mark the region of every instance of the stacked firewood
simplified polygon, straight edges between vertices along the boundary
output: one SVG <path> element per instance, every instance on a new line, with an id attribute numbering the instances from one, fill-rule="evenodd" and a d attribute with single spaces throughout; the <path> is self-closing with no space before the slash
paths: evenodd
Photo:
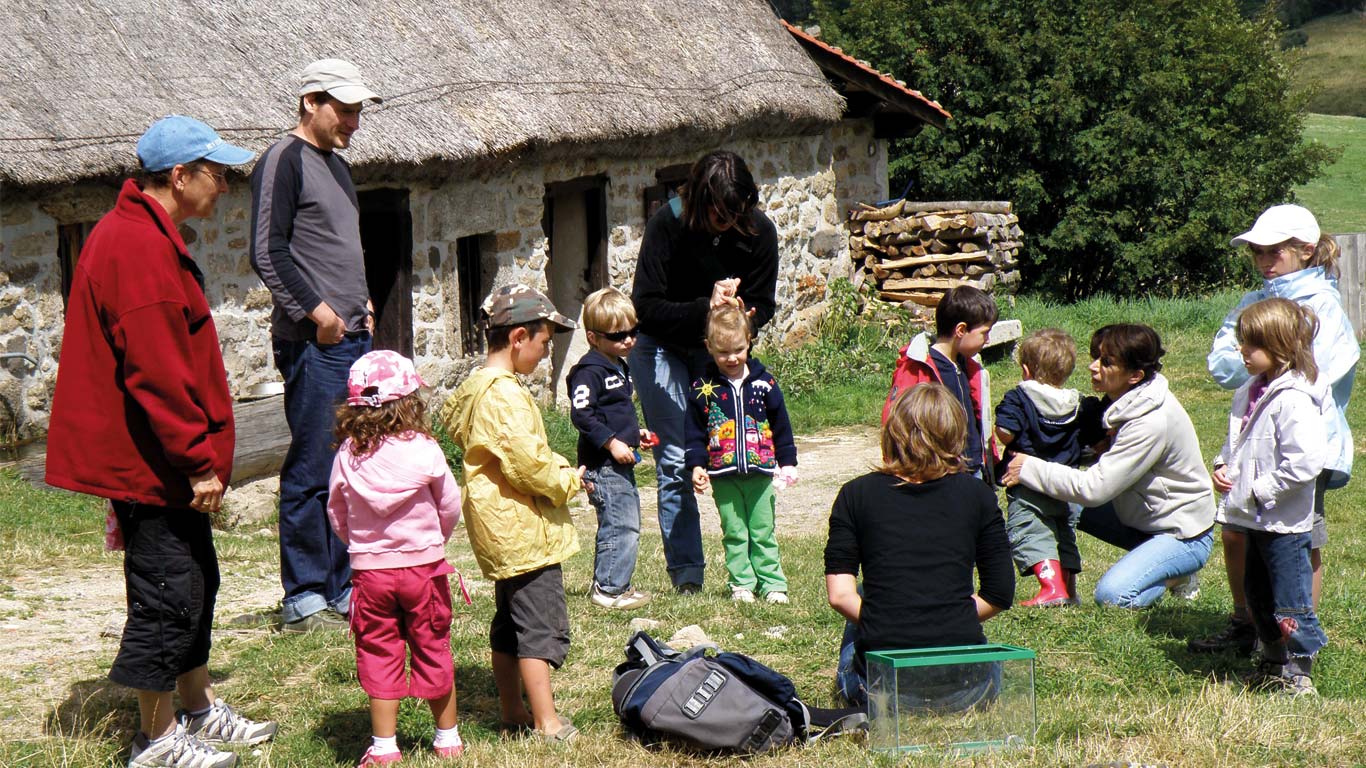
<path id="1" fill-rule="evenodd" d="M 927 308 L 936 306 L 946 290 L 961 285 L 971 285 L 991 293 L 1014 293 L 1019 284 L 1018 260 L 1021 244 L 1021 230 L 1008 202 L 940 202 L 918 203 L 902 200 L 885 207 L 862 206 L 850 215 L 850 252 L 857 270 L 854 281 L 859 284 L 870 277 L 875 281 L 877 294 L 886 301 L 910 302 Z"/>

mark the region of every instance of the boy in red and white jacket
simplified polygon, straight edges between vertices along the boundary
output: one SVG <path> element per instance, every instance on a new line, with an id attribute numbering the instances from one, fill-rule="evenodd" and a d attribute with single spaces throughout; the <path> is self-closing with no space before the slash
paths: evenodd
<path id="1" fill-rule="evenodd" d="M 972 286 L 961 286 L 947 291 L 936 309 L 934 339 L 926 332 L 917 336 L 900 351 L 882 416 L 884 425 L 897 397 L 910 388 L 925 382 L 937 382 L 947 387 L 964 408 L 968 418 L 968 432 L 964 455 L 968 471 L 989 482 L 994 451 L 987 405 L 990 401 L 988 373 L 977 359 L 998 316 L 996 304 L 988 294 Z"/>

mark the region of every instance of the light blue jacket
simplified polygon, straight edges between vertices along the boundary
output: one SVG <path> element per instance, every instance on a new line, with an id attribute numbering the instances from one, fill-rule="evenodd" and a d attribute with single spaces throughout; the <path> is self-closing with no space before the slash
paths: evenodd
<path id="1" fill-rule="evenodd" d="M 1345 414 L 1352 391 L 1360 349 L 1354 330 L 1343 309 L 1335 279 L 1325 276 L 1323 268 L 1315 266 L 1265 281 L 1262 289 L 1245 294 L 1237 306 L 1226 317 L 1215 337 L 1207 361 L 1209 371 L 1217 383 L 1225 389 L 1236 389 L 1249 379 L 1236 337 L 1237 317 L 1246 306 L 1268 298 L 1287 298 L 1309 307 L 1319 319 L 1319 329 L 1314 341 L 1314 357 L 1319 370 L 1318 380 L 1330 386 L 1336 406 L 1336 417 L 1328 426 L 1330 445 L 1342 447 L 1327 461 L 1328 487 L 1339 488 L 1346 484 L 1351 474 L 1354 445 Z"/>

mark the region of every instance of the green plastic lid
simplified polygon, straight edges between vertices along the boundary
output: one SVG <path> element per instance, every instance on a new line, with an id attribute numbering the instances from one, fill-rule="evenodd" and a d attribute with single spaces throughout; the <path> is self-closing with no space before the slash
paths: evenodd
<path id="1" fill-rule="evenodd" d="M 878 663 L 898 668 L 1020 660 L 1032 660 L 1036 658 L 1035 651 L 1025 648 L 1001 644 L 973 645 L 894 650 L 868 651 L 865 656 L 868 663 Z"/>

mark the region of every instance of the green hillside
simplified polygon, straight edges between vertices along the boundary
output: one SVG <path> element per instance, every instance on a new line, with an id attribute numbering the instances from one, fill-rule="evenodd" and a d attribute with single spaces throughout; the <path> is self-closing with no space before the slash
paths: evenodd
<path id="1" fill-rule="evenodd" d="M 1336 163 L 1326 169 L 1324 176 L 1296 190 L 1296 194 L 1301 202 L 1315 213 L 1325 231 L 1336 233 L 1366 232 L 1366 118 L 1334 115 L 1310 114 L 1306 122 L 1305 139 L 1311 141 L 1318 141 L 1332 147 L 1343 147 L 1343 153 Z M 1366 52 L 1362 52 L 1362 60 L 1366 62 Z"/>
<path id="2" fill-rule="evenodd" d="M 1317 87 L 1318 91 L 1308 105 L 1309 111 L 1322 114 L 1366 116 L 1366 16 L 1358 12 L 1317 18 L 1301 26 L 1308 38 L 1303 61 L 1298 73 L 1301 84 L 1307 87 Z"/>

